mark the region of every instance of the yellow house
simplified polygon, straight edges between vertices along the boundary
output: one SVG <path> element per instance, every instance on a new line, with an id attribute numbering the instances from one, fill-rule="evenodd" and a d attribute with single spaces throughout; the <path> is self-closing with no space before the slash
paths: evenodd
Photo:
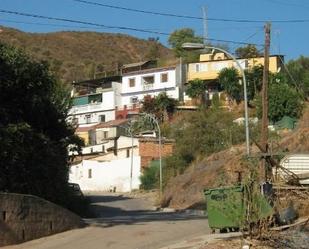
<path id="1" fill-rule="evenodd" d="M 223 68 L 232 67 L 238 68 L 235 62 L 231 59 L 226 57 L 225 53 L 218 53 L 214 54 L 200 54 L 200 61 L 196 63 L 189 63 L 188 66 L 187 78 L 188 82 L 197 78 L 205 81 L 209 80 L 213 80 L 217 79 L 219 73 Z M 264 57 L 258 57 L 256 58 L 237 59 L 240 64 L 244 70 L 249 69 L 255 66 L 262 65 L 264 64 Z M 275 73 L 279 71 L 282 65 L 283 57 L 282 55 L 271 55 L 269 62 L 269 71 Z"/>

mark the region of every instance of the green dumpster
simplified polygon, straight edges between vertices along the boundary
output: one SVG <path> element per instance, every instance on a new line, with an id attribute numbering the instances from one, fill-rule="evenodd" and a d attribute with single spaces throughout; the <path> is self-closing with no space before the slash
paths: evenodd
<path id="1" fill-rule="evenodd" d="M 241 184 L 236 186 L 226 187 L 205 190 L 204 192 L 206 200 L 208 219 L 209 227 L 214 230 L 215 229 L 219 229 L 221 230 L 226 229 L 233 230 L 241 228 L 244 224 L 246 220 L 246 214 L 247 214 L 245 202 L 248 197 L 248 193 Z M 273 214 L 273 210 L 269 203 L 266 199 L 262 194 L 256 194 L 253 201 L 254 202 L 255 212 L 251 213 L 250 218 L 251 222 L 256 222 L 260 220 L 269 217 Z"/>
<path id="2" fill-rule="evenodd" d="M 209 227 L 212 229 L 225 229 L 229 228 L 231 229 L 236 228 L 240 228 L 243 223 L 245 218 L 244 197 L 244 192 L 242 186 L 235 186 L 231 187 L 226 187 L 214 189 L 209 189 L 204 191 L 205 196 L 206 198 L 208 219 Z"/>

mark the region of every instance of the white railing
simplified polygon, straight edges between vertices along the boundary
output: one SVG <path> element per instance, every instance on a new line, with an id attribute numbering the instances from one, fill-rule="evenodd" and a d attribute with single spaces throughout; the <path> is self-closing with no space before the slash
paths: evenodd
<path id="1" fill-rule="evenodd" d="M 75 114 L 80 113 L 91 112 L 95 111 L 104 110 L 104 105 L 103 107 L 102 103 L 92 103 L 90 104 L 78 106 L 73 106 L 70 111 L 70 113 Z"/>
<path id="2" fill-rule="evenodd" d="M 154 88 L 154 84 L 143 84 L 143 90 L 152 90 Z"/>

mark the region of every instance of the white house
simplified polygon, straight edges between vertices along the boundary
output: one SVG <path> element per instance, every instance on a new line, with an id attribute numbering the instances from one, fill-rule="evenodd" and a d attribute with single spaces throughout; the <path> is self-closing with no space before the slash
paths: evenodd
<path id="1" fill-rule="evenodd" d="M 83 191 L 109 191 L 111 190 L 119 192 L 127 192 L 131 190 L 131 180 L 132 182 L 132 189 L 138 189 L 140 184 L 141 166 L 141 159 L 139 155 L 139 148 L 138 150 L 139 143 L 138 138 L 133 138 L 124 136 L 120 136 L 115 144 L 115 140 L 106 140 L 106 143 L 98 145 L 88 146 L 83 148 L 83 154 L 87 155 L 87 154 L 92 153 L 93 157 L 87 160 L 82 160 L 76 164 L 70 165 L 69 182 L 79 184 Z M 131 176 L 131 169 L 132 171 L 132 179 Z"/>
<path id="2" fill-rule="evenodd" d="M 131 158 L 127 158 L 109 161 L 102 162 L 94 160 L 84 160 L 79 164 L 70 166 L 69 178 L 69 182 L 79 184 L 83 192 L 84 191 L 106 191 L 127 192 L 131 190 L 131 183 L 132 185 L 132 189 L 138 189 L 140 185 L 141 165 L 141 161 L 139 156 L 134 156 L 131 165 Z M 131 175 L 131 169 L 132 171 L 132 178 Z"/>
<path id="3" fill-rule="evenodd" d="M 121 102 L 122 106 L 129 106 L 135 103 L 142 101 L 146 95 L 155 96 L 162 92 L 166 92 L 168 96 L 175 99 L 179 99 L 180 94 L 179 91 L 178 72 L 177 67 L 171 67 L 153 68 L 136 71 L 125 73 L 123 73 L 122 77 L 122 81 Z"/>
<path id="4" fill-rule="evenodd" d="M 74 83 L 73 86 L 74 87 L 72 92 L 73 102 L 73 106 L 69 112 L 69 116 L 72 122 L 78 124 L 78 126 L 87 126 L 102 122 L 106 122 L 115 119 L 115 106 L 120 105 L 121 77 L 119 76 L 113 76 L 115 77 L 110 77 Z"/>

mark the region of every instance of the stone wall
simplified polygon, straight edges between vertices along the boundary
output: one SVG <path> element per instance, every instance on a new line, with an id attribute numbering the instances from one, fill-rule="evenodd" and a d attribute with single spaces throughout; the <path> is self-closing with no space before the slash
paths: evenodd
<path id="1" fill-rule="evenodd" d="M 19 243 L 65 231 L 71 229 L 78 228 L 83 226 L 83 222 L 80 217 L 69 211 L 55 204 L 35 196 L 9 193 L 0 193 L 0 246 Z"/>
<path id="2" fill-rule="evenodd" d="M 146 168 L 152 160 L 156 160 L 159 159 L 159 142 L 157 138 L 142 138 L 144 139 L 139 139 L 139 154 L 141 157 L 141 165 L 142 169 Z M 170 156 L 173 152 L 174 140 L 172 140 L 162 139 L 161 153 L 162 157 Z"/>

